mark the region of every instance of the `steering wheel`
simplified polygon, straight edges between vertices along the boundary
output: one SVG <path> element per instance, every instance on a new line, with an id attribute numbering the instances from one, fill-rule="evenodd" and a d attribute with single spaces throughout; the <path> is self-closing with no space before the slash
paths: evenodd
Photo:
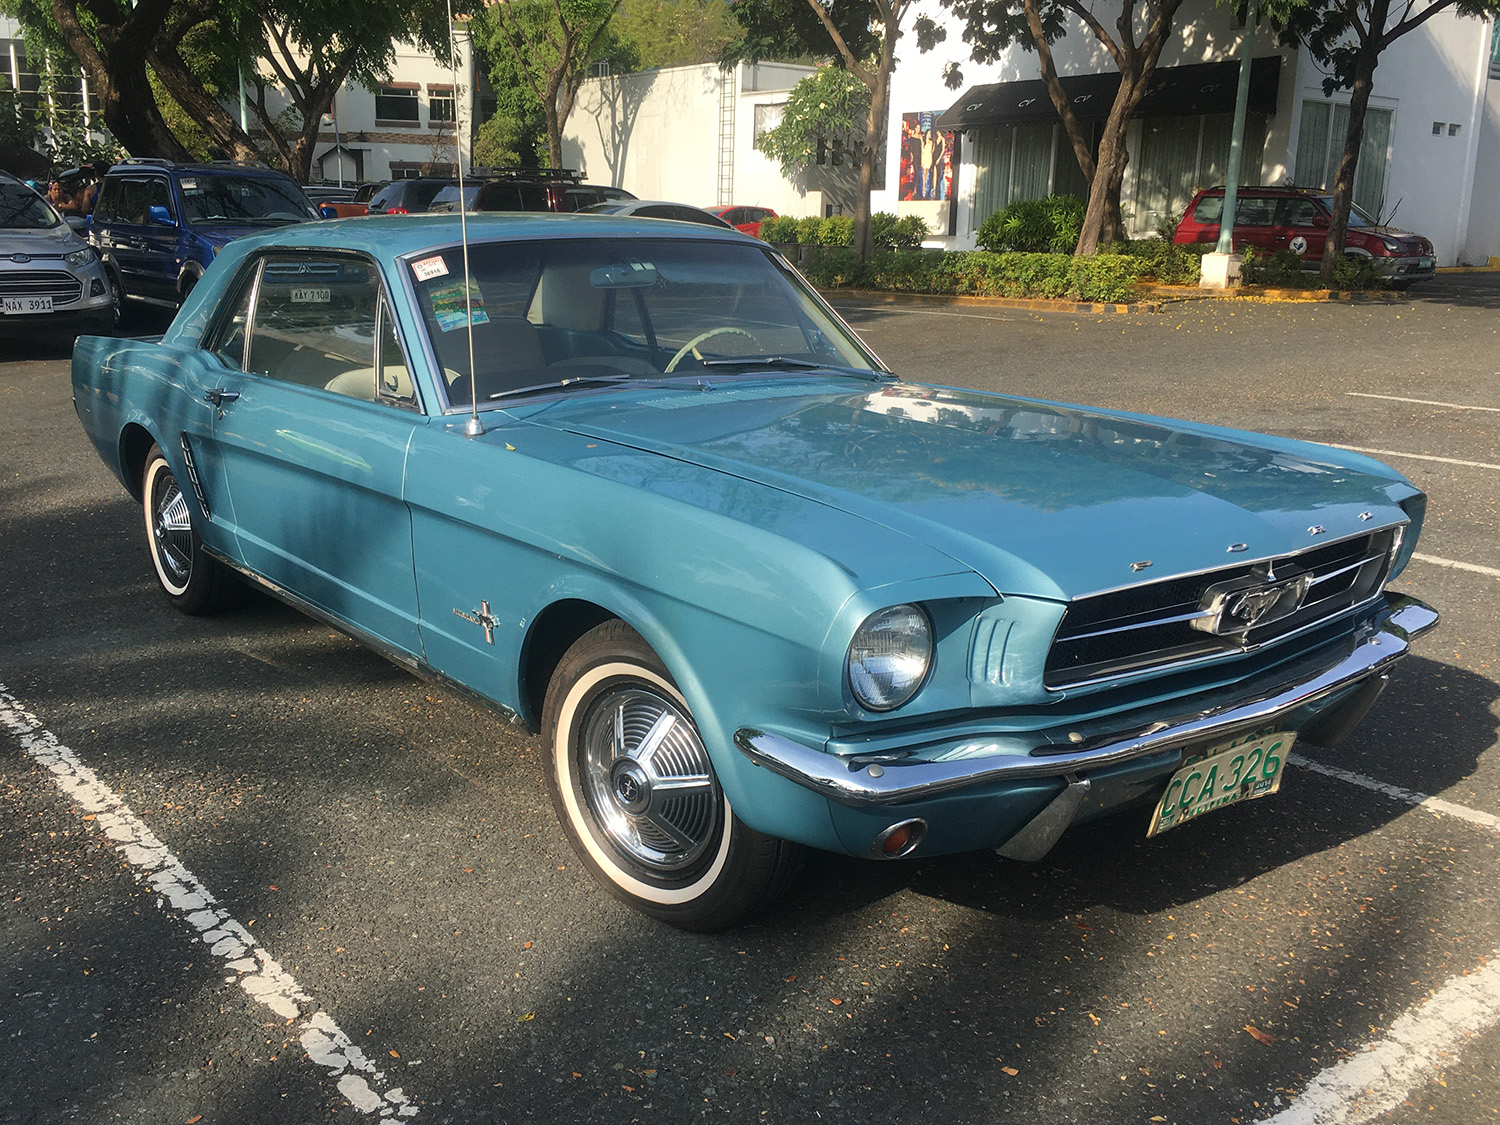
<path id="1" fill-rule="evenodd" d="M 702 356 L 697 346 L 718 335 L 733 334 L 747 337 L 758 349 L 761 345 L 753 334 L 743 329 L 729 326 L 720 326 L 701 333 L 689 341 L 678 350 L 665 367 L 664 373 L 672 373 L 683 358 L 691 351 L 695 359 L 702 360 Z"/>

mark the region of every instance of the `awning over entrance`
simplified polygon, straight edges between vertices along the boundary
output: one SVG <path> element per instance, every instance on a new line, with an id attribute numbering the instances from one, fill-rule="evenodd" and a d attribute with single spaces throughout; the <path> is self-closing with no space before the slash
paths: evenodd
<path id="1" fill-rule="evenodd" d="M 1189 116 L 1233 112 L 1239 68 L 1238 60 L 1158 68 L 1134 116 L 1139 117 Z M 1052 123 L 1059 119 L 1042 79 L 972 86 L 935 123 L 943 131 L 971 129 L 977 127 Z M 1060 82 L 1080 120 L 1099 120 L 1107 117 L 1119 87 L 1120 75 L 1115 71 L 1062 77 Z M 1268 56 L 1252 60 L 1249 111 L 1271 115 L 1276 112 L 1281 56 Z"/>

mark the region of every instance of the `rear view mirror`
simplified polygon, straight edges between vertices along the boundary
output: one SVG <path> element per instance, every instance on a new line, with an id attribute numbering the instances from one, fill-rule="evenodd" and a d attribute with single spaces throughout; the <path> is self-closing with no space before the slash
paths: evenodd
<path id="1" fill-rule="evenodd" d="M 649 288 L 658 282 L 660 276 L 655 266 L 647 262 L 632 261 L 631 263 L 598 267 L 590 271 L 590 283 L 593 287 L 601 289 L 637 288 Z"/>

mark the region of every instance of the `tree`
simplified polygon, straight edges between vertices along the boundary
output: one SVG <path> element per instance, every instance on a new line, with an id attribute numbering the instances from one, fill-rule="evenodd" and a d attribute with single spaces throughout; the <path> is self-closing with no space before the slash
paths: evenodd
<path id="1" fill-rule="evenodd" d="M 135 4 L 116 0 L 5 0 L 4 9 L 24 27 L 29 50 L 64 48 L 77 61 L 99 99 L 106 126 L 125 149 L 134 154 L 186 159 L 188 154 L 169 129 L 154 98 L 148 73 L 149 48 L 161 35 L 172 13 L 173 0 L 140 0 Z"/>
<path id="2" fill-rule="evenodd" d="M 495 63 L 497 88 L 509 73 L 520 80 L 536 99 L 544 118 L 549 162 L 552 167 L 562 166 L 562 132 L 582 83 L 588 76 L 589 66 L 613 49 L 624 47 L 609 34 L 610 22 L 623 0 L 514 0 L 484 7 L 475 22 L 475 36 Z"/>
<path id="3" fill-rule="evenodd" d="M 864 84 L 847 71 L 827 65 L 799 81 L 789 96 L 781 122 L 756 138 L 755 147 L 780 164 L 783 175 L 789 176 L 813 164 L 822 148 L 830 142 L 843 145 L 846 137 L 862 124 L 868 113 L 870 94 Z"/>
<path id="4" fill-rule="evenodd" d="M 647 69 L 704 63 L 713 60 L 736 35 L 736 26 L 729 13 L 727 0 L 623 0 L 612 24 L 620 39 L 633 43 L 639 54 L 639 67 Z"/>
<path id="5" fill-rule="evenodd" d="M 1114 35 L 1086 0 L 941 0 L 967 24 L 962 38 L 972 46 L 971 57 L 977 62 L 994 62 L 1013 42 L 1038 54 L 1042 77 L 1051 100 L 1064 125 L 1076 159 L 1091 188 L 1076 254 L 1087 255 L 1124 237 L 1119 195 L 1129 157 L 1125 142 L 1127 128 L 1149 86 L 1182 0 L 1120 0 Z M 1096 158 L 1090 136 L 1073 111 L 1056 72 L 1051 45 L 1066 32 L 1069 15 L 1076 19 L 1099 41 L 1120 73 L 1120 84 L 1101 131 Z M 949 86 L 956 87 L 963 81 L 956 66 L 949 71 Z"/>
<path id="6" fill-rule="evenodd" d="M 853 244 L 861 260 L 867 260 L 872 252 L 870 200 L 876 167 L 884 148 L 888 112 L 890 79 L 896 64 L 896 47 L 912 0 L 782 0 L 741 0 L 730 9 L 746 31 L 720 55 L 723 62 L 825 53 L 831 43 L 839 64 L 865 86 L 870 99 L 865 114 L 863 145 L 858 164 Z M 924 17 L 914 22 L 920 50 L 929 50 L 946 34 Z"/>
<path id="7" fill-rule="evenodd" d="M 1316 61 L 1328 70 L 1323 89 L 1328 96 L 1340 89 L 1349 89 L 1351 96 L 1347 130 L 1333 188 L 1332 217 L 1319 273 L 1324 283 L 1332 285 L 1335 267 L 1342 260 L 1358 160 L 1375 71 L 1383 52 L 1397 40 L 1445 10 L 1478 19 L 1500 15 L 1500 0 L 1352 0 L 1279 0 L 1269 8 L 1273 22 L 1291 36 L 1302 41 Z"/>

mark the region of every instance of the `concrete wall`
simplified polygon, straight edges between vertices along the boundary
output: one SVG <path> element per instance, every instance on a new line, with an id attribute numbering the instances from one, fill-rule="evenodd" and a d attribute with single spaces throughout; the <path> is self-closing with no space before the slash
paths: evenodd
<path id="1" fill-rule="evenodd" d="M 784 179 L 778 165 L 753 148 L 756 106 L 783 106 L 793 86 L 813 68 L 786 64 L 743 65 L 726 72 L 711 63 L 593 79 L 584 83 L 564 131 L 564 163 L 583 172 L 586 179 L 622 187 L 643 199 L 661 199 L 707 207 L 723 202 L 768 207 L 782 214 L 801 216 L 822 213 L 824 198 L 814 175 Z M 733 187 L 730 198 L 720 201 L 721 116 L 731 112 Z"/>

